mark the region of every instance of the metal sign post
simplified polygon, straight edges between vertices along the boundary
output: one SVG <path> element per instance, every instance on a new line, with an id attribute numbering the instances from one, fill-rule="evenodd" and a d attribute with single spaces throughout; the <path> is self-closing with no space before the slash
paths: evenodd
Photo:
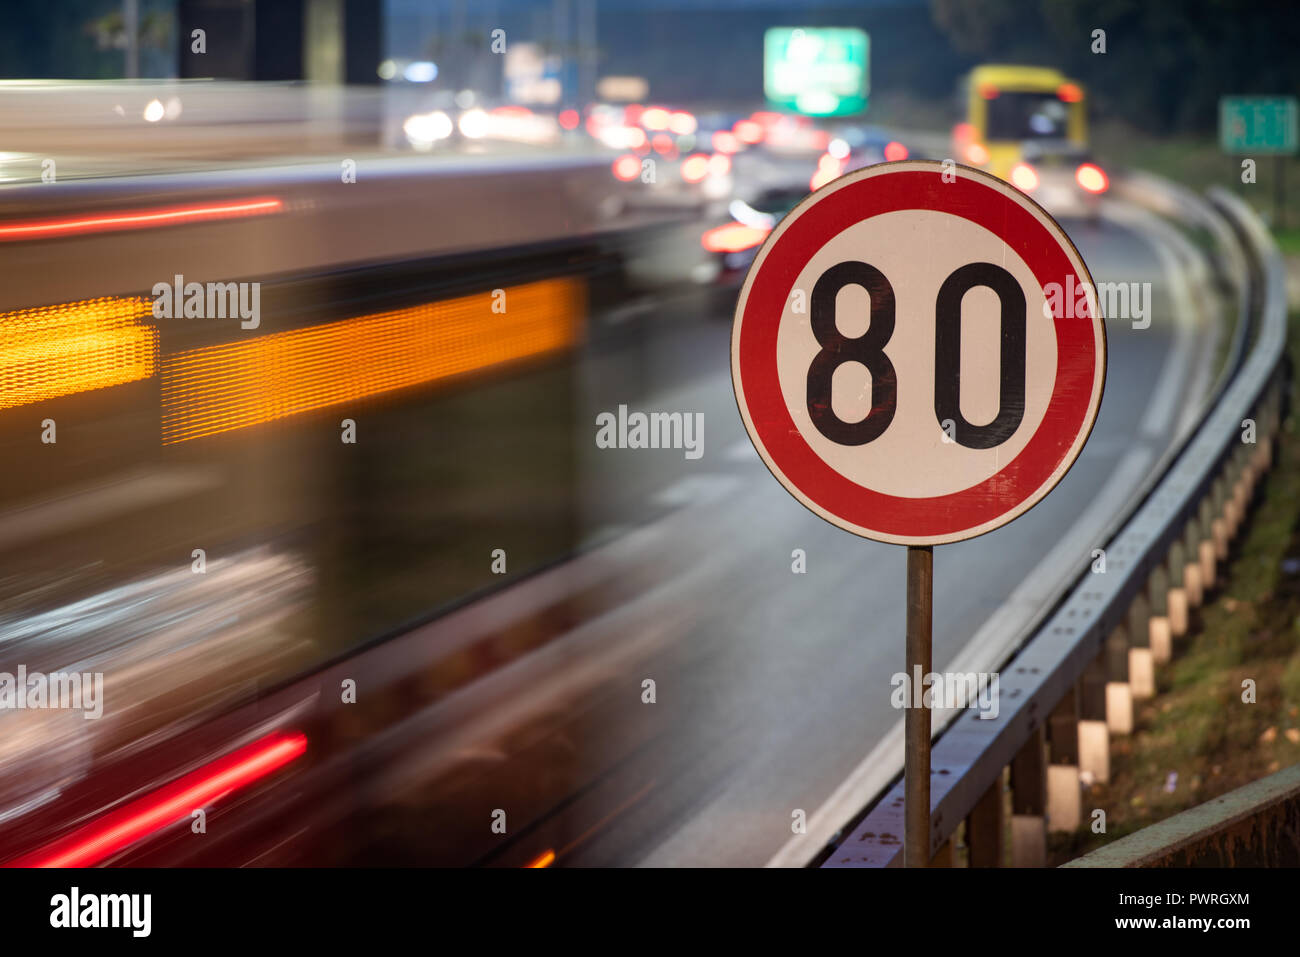
<path id="1" fill-rule="evenodd" d="M 979 170 L 929 160 L 872 165 L 843 176 L 807 197 L 771 232 L 750 269 L 738 300 L 732 339 L 732 383 L 745 428 L 767 468 L 795 498 L 823 519 L 862 537 L 907 546 L 906 663 L 910 694 L 905 703 L 905 861 L 909 867 L 929 864 L 931 712 L 933 545 L 973 538 L 1010 522 L 1050 493 L 1079 455 L 1097 416 L 1106 375 L 1105 330 L 1089 292 L 1095 288 L 1083 260 L 1055 220 L 1020 190 Z"/>
<path id="2" fill-rule="evenodd" d="M 930 858 L 930 801 L 931 713 L 923 698 L 921 707 L 909 707 L 905 713 L 905 804 L 904 859 L 906 867 L 926 867 Z M 909 546 L 907 552 L 906 665 L 909 680 L 914 682 L 930 673 L 932 665 L 933 549 L 929 546 Z"/>

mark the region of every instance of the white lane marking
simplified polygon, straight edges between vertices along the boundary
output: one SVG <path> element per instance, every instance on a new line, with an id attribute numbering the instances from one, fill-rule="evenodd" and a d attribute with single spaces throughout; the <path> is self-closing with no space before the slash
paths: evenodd
<path id="1" fill-rule="evenodd" d="M 1139 436 L 1169 441 L 1172 437 L 1169 432 L 1179 408 L 1177 404 L 1185 379 L 1185 373 L 1190 363 L 1195 342 L 1194 329 L 1190 319 L 1181 318 L 1176 311 L 1174 318 L 1174 342 L 1163 363 L 1158 386 L 1150 400 L 1139 427 Z M 1177 312 L 1191 306 L 1185 286 L 1185 274 L 1169 251 L 1159 241 L 1155 246 L 1165 268 L 1170 288 L 1183 290 L 1173 295 Z M 1191 316 L 1190 312 L 1182 312 L 1182 316 Z"/>
<path id="2" fill-rule="evenodd" d="M 746 462 L 758 460 L 758 455 L 751 441 L 743 439 L 734 443 L 724 451 L 724 458 L 728 461 Z"/>
<path id="3" fill-rule="evenodd" d="M 655 493 L 651 499 L 653 504 L 666 507 L 680 507 L 693 504 L 701 504 L 717 501 L 732 491 L 739 483 L 739 478 L 731 475 L 705 473 L 697 475 L 691 475 L 676 481 Z"/>
<path id="4" fill-rule="evenodd" d="M 1146 210 L 1127 206 L 1116 206 L 1108 214 L 1117 221 L 1139 228 L 1148 239 L 1165 275 L 1173 307 L 1174 346 L 1167 355 L 1157 389 L 1153 394 L 1140 425 L 1140 436 L 1174 442 L 1198 417 L 1200 410 L 1198 404 L 1178 401 L 1182 395 L 1197 396 L 1202 388 L 1201 372 L 1212 357 L 1217 340 L 1201 334 L 1208 326 L 1217 332 L 1219 327 L 1209 314 L 1210 297 L 1208 268 L 1203 257 L 1189 240 L 1163 219 Z M 1192 361 L 1192 354 L 1198 342 L 1203 346 L 1195 383 L 1185 374 Z M 1184 393 L 1183 385 L 1195 386 Z M 1175 428 L 1178 434 L 1171 435 L 1170 430 Z M 1199 295 L 1191 295 L 1194 287 Z"/>
<path id="5" fill-rule="evenodd" d="M 1023 636 L 1024 629 L 1043 608 L 1064 577 L 1091 557 L 1091 551 L 1108 518 L 1114 515 L 1140 485 L 1155 452 L 1145 447 L 1131 448 L 1089 507 L 1082 512 L 1068 532 L 956 655 L 944 670 L 955 672 L 991 672 L 1002 665 Z M 767 863 L 768 867 L 802 867 L 832 839 L 836 830 L 858 812 L 893 780 L 903 768 L 904 721 L 895 722 L 872 750 L 806 822 L 807 833 L 791 837 Z M 953 709 L 932 710 L 932 733 L 938 733 L 955 713 Z"/>

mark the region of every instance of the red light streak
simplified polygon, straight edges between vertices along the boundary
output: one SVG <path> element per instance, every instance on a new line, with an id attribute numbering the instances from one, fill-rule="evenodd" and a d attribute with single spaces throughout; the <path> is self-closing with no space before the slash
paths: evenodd
<path id="1" fill-rule="evenodd" d="M 0 241 L 49 238 L 62 236 L 136 229 L 268 214 L 282 211 L 284 203 L 279 199 L 271 197 L 224 203 L 160 208 L 6 223 L 0 223 Z"/>
<path id="2" fill-rule="evenodd" d="M 120 850 L 189 816 L 193 810 L 207 806 L 226 795 L 249 785 L 302 756 L 307 748 L 307 737 L 299 732 L 276 732 L 213 761 L 196 770 L 81 827 L 70 834 L 26 855 L 6 863 L 5 867 L 82 867 L 94 865 Z"/>

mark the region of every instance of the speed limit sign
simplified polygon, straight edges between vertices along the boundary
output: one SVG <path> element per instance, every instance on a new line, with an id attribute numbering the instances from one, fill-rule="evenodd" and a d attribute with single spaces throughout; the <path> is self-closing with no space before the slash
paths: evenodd
<path id="1" fill-rule="evenodd" d="M 1096 419 L 1105 380 L 1106 339 L 1086 264 L 1058 224 L 1023 192 L 991 175 L 950 162 L 904 161 L 873 166 L 846 175 L 806 198 L 769 235 L 748 273 L 738 301 L 732 339 L 732 375 L 738 406 L 751 439 L 774 476 L 802 503 L 829 522 L 868 538 L 897 544 L 931 545 L 967 539 L 995 529 L 1024 513 L 1052 490 L 1077 458 Z"/>
<path id="2" fill-rule="evenodd" d="M 1047 495 L 1076 460 L 1096 420 L 1105 380 L 1106 342 L 1090 276 L 1080 255 L 1056 222 L 1018 189 L 983 172 L 947 162 L 904 161 L 873 166 L 842 177 L 803 200 L 766 239 L 747 276 L 738 301 L 732 339 L 732 374 L 737 403 L 748 433 L 771 472 L 799 501 L 830 522 L 866 538 L 907 545 L 906 675 L 928 681 L 932 662 L 933 545 L 980 536 L 1018 517 Z M 930 710 L 923 695 L 905 714 L 904 861 L 908 867 L 925 866 L 946 836 L 930 829 Z"/>

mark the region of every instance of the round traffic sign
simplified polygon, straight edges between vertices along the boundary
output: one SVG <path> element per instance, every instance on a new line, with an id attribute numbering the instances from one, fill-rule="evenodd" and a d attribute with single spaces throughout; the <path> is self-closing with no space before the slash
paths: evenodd
<path id="1" fill-rule="evenodd" d="M 803 200 L 768 236 L 748 272 L 737 304 L 732 339 L 732 378 L 737 401 L 747 431 L 770 471 L 798 500 L 823 518 L 855 534 L 893 544 L 930 545 L 963 540 L 992 530 L 1021 515 L 1048 494 L 1075 461 L 1095 422 L 1104 386 L 1107 345 L 1090 275 L 1080 255 L 1055 220 L 1020 190 L 982 171 L 947 162 L 905 161 L 869 166 L 837 179 Z"/>

